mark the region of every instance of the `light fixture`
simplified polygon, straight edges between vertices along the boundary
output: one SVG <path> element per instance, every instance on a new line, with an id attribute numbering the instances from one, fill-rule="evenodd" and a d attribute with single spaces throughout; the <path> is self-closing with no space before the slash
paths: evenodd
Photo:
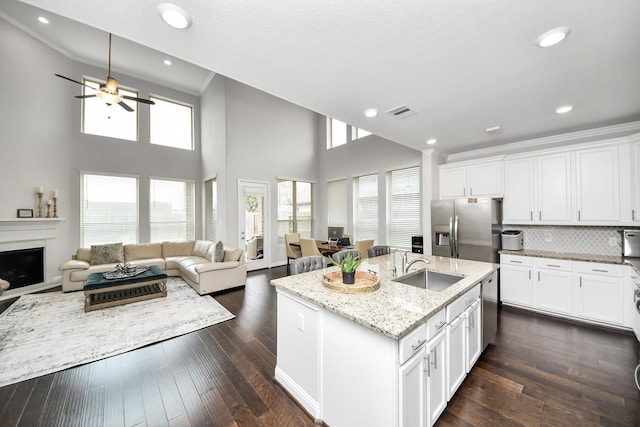
<path id="1" fill-rule="evenodd" d="M 549 47 L 557 44 L 564 40 L 568 36 L 570 32 L 570 28 L 566 27 L 559 27 L 548 31 L 540 35 L 536 40 L 536 45 L 543 47 Z"/>
<path id="2" fill-rule="evenodd" d="M 429 139 L 425 142 L 429 145 L 433 145 L 437 143 L 437 139 L 433 138 Z"/>
<path id="3" fill-rule="evenodd" d="M 377 116 L 378 112 L 378 110 L 374 108 L 369 108 L 365 110 L 364 111 L 364 115 L 369 118 L 372 118 Z"/>
<path id="4" fill-rule="evenodd" d="M 191 26 L 192 22 L 191 18 L 185 10 L 176 5 L 169 3 L 162 3 L 157 8 L 163 20 L 169 25 L 174 28 L 179 29 L 183 29 L 187 28 Z"/>
<path id="5" fill-rule="evenodd" d="M 42 16 L 40 16 L 39 18 L 38 16 L 38 21 L 44 24 L 48 24 L 49 22 L 50 21 L 46 18 Z"/>
<path id="6" fill-rule="evenodd" d="M 494 132 L 501 130 L 501 126 L 497 125 L 495 126 L 485 128 L 485 132 L 489 133 Z"/>
<path id="7" fill-rule="evenodd" d="M 562 114 L 567 113 L 573 110 L 574 106 L 572 105 L 566 105 L 558 107 L 556 110 L 555 110 L 557 114 Z"/>
<path id="8" fill-rule="evenodd" d="M 164 60 L 164 64 L 168 66 L 172 65 L 172 62 L 170 60 L 166 59 Z"/>

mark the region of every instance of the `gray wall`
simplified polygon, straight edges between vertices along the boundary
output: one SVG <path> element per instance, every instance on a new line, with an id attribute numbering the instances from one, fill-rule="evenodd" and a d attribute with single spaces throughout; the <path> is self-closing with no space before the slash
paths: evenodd
<path id="1" fill-rule="evenodd" d="M 59 216 L 66 218 L 57 226 L 58 236 L 47 256 L 47 276 L 49 280 L 59 274 L 57 267 L 74 253 L 79 244 L 79 191 L 81 171 L 136 175 L 140 178 L 140 242 L 148 241 L 148 177 L 189 179 L 195 181 L 198 194 L 202 191 L 201 183 L 199 97 L 190 95 L 114 72 L 123 86 L 137 88 L 141 96 L 158 95 L 195 106 L 195 151 L 179 150 L 148 144 L 149 106 L 139 106 L 139 143 L 81 134 L 81 102 L 72 96 L 80 93 L 80 86 L 53 76 L 57 73 L 79 80 L 86 76 L 104 79 L 107 71 L 73 61 L 0 18 L 0 57 L 4 58 L 0 71 L 0 92 L 2 96 L 0 115 L 2 166 L 0 170 L 0 218 L 15 218 L 17 208 L 36 208 L 35 190 L 38 185 L 45 186 L 45 198 L 50 198 L 53 188 L 59 191 Z M 196 225 L 196 236 L 201 235 L 201 225 L 199 216 Z M 197 198 L 196 213 L 201 211 L 201 198 Z"/>

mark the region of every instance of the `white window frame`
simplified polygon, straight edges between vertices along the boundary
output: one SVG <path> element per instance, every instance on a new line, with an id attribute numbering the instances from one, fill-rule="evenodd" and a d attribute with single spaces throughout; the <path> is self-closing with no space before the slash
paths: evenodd
<path id="1" fill-rule="evenodd" d="M 386 244 L 394 248 L 411 250 L 411 237 L 422 234 L 422 207 L 421 184 L 421 173 L 420 166 L 414 166 L 405 168 L 390 170 L 386 172 Z"/>
<path id="2" fill-rule="evenodd" d="M 150 100 L 156 102 L 156 105 L 151 106 L 149 116 L 149 140 L 150 144 L 160 146 L 184 150 L 193 151 L 195 150 L 194 137 L 194 107 L 189 104 L 164 97 L 154 95 L 150 95 Z M 176 106 L 185 108 L 189 110 L 189 142 L 188 147 L 184 146 L 173 145 L 169 143 L 154 141 L 154 122 L 153 118 L 154 112 L 158 112 L 162 103 L 172 104 Z M 160 134 L 166 135 L 174 130 L 175 126 L 170 126 L 174 123 L 164 120 L 160 120 L 161 124 L 169 123 L 169 129 L 161 129 Z M 181 138 L 185 137 L 183 134 Z"/>
<path id="3" fill-rule="evenodd" d="M 278 185 L 277 188 L 277 211 L 278 215 L 277 219 L 278 229 L 278 245 L 285 245 L 284 233 L 300 233 L 301 237 L 312 237 L 314 220 L 314 183 L 309 181 L 297 180 L 282 178 L 277 180 Z M 307 220 L 302 220 L 298 219 L 298 213 L 299 209 L 298 204 L 297 184 L 302 183 L 310 185 L 310 206 L 309 231 L 301 230 L 300 223 Z M 292 182 L 291 207 L 291 217 L 284 219 L 280 219 L 281 209 L 281 198 L 280 184 L 286 182 Z M 286 226 L 282 227 L 283 222 Z"/>
<path id="4" fill-rule="evenodd" d="M 364 175 L 353 178 L 353 223 L 354 239 L 357 241 L 368 239 L 373 239 L 375 243 L 379 241 L 379 190 L 378 173 Z M 375 195 L 370 195 L 362 196 L 361 188 L 363 184 L 369 185 L 375 182 Z"/>
<path id="5" fill-rule="evenodd" d="M 195 182 L 190 180 L 184 180 L 167 178 L 151 177 L 149 180 L 149 242 L 176 241 L 195 240 Z M 176 219 L 172 219 L 154 220 L 154 205 L 157 201 L 153 199 L 154 194 L 153 189 L 153 181 L 159 182 L 174 183 L 181 183 L 185 185 L 184 189 L 185 193 L 184 204 L 184 218 Z M 184 225 L 184 234 L 167 237 L 154 237 L 154 225 L 160 226 L 163 225 Z"/>

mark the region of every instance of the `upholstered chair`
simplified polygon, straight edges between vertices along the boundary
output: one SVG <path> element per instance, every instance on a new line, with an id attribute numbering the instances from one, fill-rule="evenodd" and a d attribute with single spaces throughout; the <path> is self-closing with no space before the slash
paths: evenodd
<path id="1" fill-rule="evenodd" d="M 356 250 L 360 253 L 361 257 L 361 259 L 365 259 L 368 258 L 368 249 L 373 246 L 374 240 L 372 239 L 368 239 L 366 240 L 361 240 L 356 242 L 355 245 L 355 250 Z"/>
<path id="2" fill-rule="evenodd" d="M 369 248 L 368 249 L 368 257 L 370 258 L 388 254 L 390 253 L 390 248 L 389 246 L 381 245 L 376 245 L 378 246 L 373 246 Z"/>
<path id="3" fill-rule="evenodd" d="M 318 248 L 315 240 L 310 238 L 300 238 L 301 253 L 303 257 L 312 256 L 322 256 L 322 255 Z"/>
<path id="4" fill-rule="evenodd" d="M 351 234 L 345 234 L 342 236 L 349 239 L 349 245 L 352 245 L 353 243 L 353 239 Z"/>
<path id="5" fill-rule="evenodd" d="M 332 254 L 332 256 L 331 256 L 334 262 L 338 263 L 338 264 L 342 262 L 349 254 L 354 258 L 360 258 L 360 254 L 361 253 L 356 250 L 343 250 Z"/>
<path id="6" fill-rule="evenodd" d="M 310 271 L 321 269 L 327 267 L 327 257 L 321 256 L 305 256 L 295 259 L 291 261 L 290 270 L 290 274 L 294 275 Z"/>
<path id="7" fill-rule="evenodd" d="M 302 256 L 301 250 L 295 249 L 289 245 L 292 243 L 300 244 L 300 233 L 285 233 L 284 238 L 285 236 L 285 246 L 287 258 L 287 264 L 288 268 L 290 259 L 296 259 Z"/>

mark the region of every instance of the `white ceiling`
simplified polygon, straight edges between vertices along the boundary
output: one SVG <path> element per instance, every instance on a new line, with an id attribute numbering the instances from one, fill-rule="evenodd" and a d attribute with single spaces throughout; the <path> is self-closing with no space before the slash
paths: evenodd
<path id="1" fill-rule="evenodd" d="M 448 153 L 640 119 L 640 0 L 395 0 L 276 0 L 178 0 L 174 1 L 192 15 L 193 25 L 184 31 L 171 28 L 160 19 L 156 6 L 166 0 L 23 0 L 30 4 L 55 13 L 45 13 L 52 23 L 45 27 L 36 21 L 38 11 L 15 0 L 2 0 L 0 10 L 14 22 L 78 60 L 106 66 L 107 38 L 103 31 L 114 33 L 113 70 L 198 94 L 216 72 L 322 114 L 331 116 L 415 149 L 425 149 L 427 138 L 438 138 L 437 148 Z M 541 33 L 559 26 L 569 26 L 572 32 L 565 42 L 544 50 L 533 43 Z M 418 113 L 403 119 L 392 118 L 384 112 L 405 103 Z M 572 113 L 556 115 L 555 108 L 564 104 L 576 105 Z M 381 112 L 373 119 L 365 118 L 362 111 L 373 106 Z M 483 129 L 497 124 L 503 129 L 488 135 Z M 175 66 L 167 67 L 160 62 L 169 54 Z"/>

